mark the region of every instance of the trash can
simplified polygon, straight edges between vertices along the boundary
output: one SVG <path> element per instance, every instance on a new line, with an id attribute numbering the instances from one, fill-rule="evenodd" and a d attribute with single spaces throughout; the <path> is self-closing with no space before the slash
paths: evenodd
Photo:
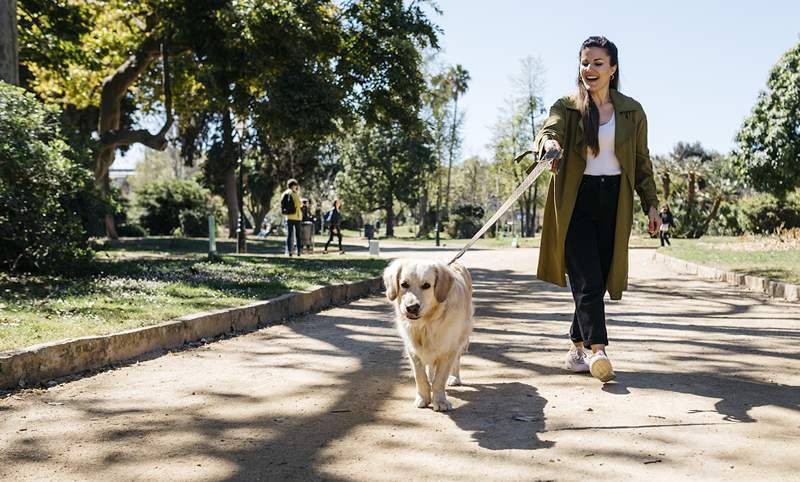
<path id="1" fill-rule="evenodd" d="M 374 226 L 371 224 L 365 224 L 364 227 L 364 236 L 368 239 L 373 239 L 374 235 Z"/>
<path id="2" fill-rule="evenodd" d="M 313 250 L 313 222 L 309 221 L 301 223 L 300 236 L 300 243 L 302 250 L 312 252 Z"/>

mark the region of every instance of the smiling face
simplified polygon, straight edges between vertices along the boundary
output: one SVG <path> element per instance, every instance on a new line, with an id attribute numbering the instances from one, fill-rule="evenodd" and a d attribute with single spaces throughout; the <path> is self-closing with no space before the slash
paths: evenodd
<path id="1" fill-rule="evenodd" d="M 589 47 L 582 50 L 580 56 L 580 78 L 582 83 L 589 92 L 604 92 L 609 86 L 612 75 L 616 73 L 617 69 L 617 65 L 611 65 L 611 59 L 606 49 L 599 47 Z"/>

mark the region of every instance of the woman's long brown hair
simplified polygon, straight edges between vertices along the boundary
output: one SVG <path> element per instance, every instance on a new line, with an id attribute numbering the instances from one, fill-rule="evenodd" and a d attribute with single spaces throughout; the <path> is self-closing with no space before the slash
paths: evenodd
<path id="1" fill-rule="evenodd" d="M 580 70 L 580 65 L 577 79 L 578 93 L 578 101 L 583 120 L 585 145 L 590 148 L 595 157 L 599 152 L 599 141 L 598 137 L 599 123 L 599 111 L 592 98 L 581 79 Z M 615 72 L 610 81 L 609 88 L 619 90 L 619 81 L 620 71 L 618 61 L 618 50 L 615 44 L 603 36 L 591 36 L 583 42 L 579 51 L 579 63 L 580 61 L 580 53 L 587 48 L 597 47 L 605 49 L 610 58 L 610 64 L 617 67 Z"/>

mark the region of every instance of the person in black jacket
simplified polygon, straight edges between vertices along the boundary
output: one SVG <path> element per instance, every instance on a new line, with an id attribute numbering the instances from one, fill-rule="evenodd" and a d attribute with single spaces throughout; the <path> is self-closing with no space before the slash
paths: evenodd
<path id="1" fill-rule="evenodd" d="M 661 244 L 661 247 L 664 247 L 666 241 L 666 244 L 671 246 L 669 239 L 669 230 L 673 222 L 673 216 L 667 204 L 662 206 L 661 213 L 660 211 L 659 215 L 661 219 L 661 226 L 659 230 L 659 236 Z"/>
<path id="2" fill-rule="evenodd" d="M 339 253 L 344 255 L 344 251 L 342 247 L 342 236 L 340 228 L 341 218 L 341 214 L 340 210 L 343 202 L 339 199 L 334 200 L 334 207 L 325 214 L 325 220 L 328 224 L 330 236 L 325 245 L 323 253 L 327 254 L 329 245 L 333 240 L 335 233 L 338 238 Z"/>

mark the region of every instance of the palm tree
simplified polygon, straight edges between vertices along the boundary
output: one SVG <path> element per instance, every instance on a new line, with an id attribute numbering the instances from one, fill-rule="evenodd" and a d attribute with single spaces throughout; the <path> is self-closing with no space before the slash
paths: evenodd
<path id="1" fill-rule="evenodd" d="M 451 182 L 451 175 L 456 139 L 456 131 L 458 124 L 458 98 L 467 91 L 470 78 L 468 71 L 464 69 L 462 65 L 458 64 L 450 68 L 445 77 L 445 85 L 447 86 L 449 94 L 453 100 L 453 114 L 449 149 L 448 170 L 445 198 L 445 204 L 444 209 L 445 213 L 449 213 L 449 194 Z"/>

